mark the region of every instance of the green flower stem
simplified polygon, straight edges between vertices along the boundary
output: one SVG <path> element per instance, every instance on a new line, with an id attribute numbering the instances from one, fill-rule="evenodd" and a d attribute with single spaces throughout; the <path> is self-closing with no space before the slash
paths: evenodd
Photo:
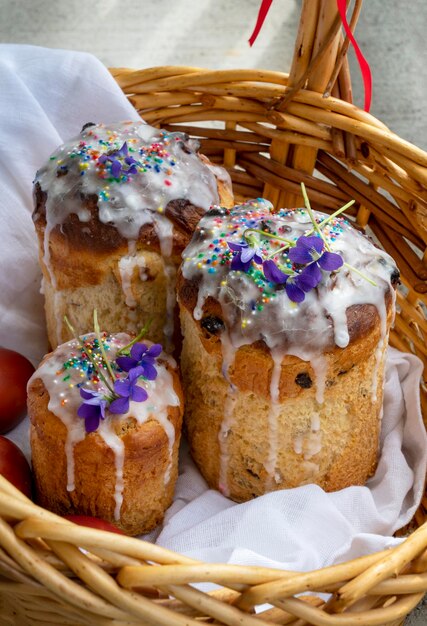
<path id="1" fill-rule="evenodd" d="M 371 279 L 364 274 L 359 270 L 353 266 L 345 262 L 342 264 L 350 270 L 358 274 L 359 275 L 368 282 L 374 286 L 377 286 L 377 283 L 376 283 Z"/>
<path id="2" fill-rule="evenodd" d="M 123 354 L 130 349 L 133 345 L 139 341 L 145 336 L 149 329 L 152 323 L 152 318 L 150 318 L 145 325 L 134 339 L 128 344 L 122 348 L 117 352 L 117 355 Z"/>
<path id="3" fill-rule="evenodd" d="M 355 200 L 351 200 L 346 204 L 342 207 L 326 218 L 319 224 L 318 223 L 319 229 L 321 229 L 334 218 L 338 216 L 355 203 Z M 314 229 L 310 230 L 305 236 L 309 236 L 313 234 L 314 233 Z"/>
<path id="4" fill-rule="evenodd" d="M 333 219 L 339 215 L 346 210 L 355 203 L 355 200 L 351 200 L 342 207 L 330 215 L 326 218 L 318 225 L 320 229 L 322 228 Z"/>
<path id="5" fill-rule="evenodd" d="M 84 350 L 86 354 L 88 359 L 94 368 L 97 373 L 108 389 L 113 395 L 114 397 L 118 397 L 117 396 L 107 380 L 104 375 L 101 369 L 100 369 L 95 361 L 88 352 L 86 347 L 73 327 L 66 316 L 64 316 L 64 320 L 69 329 L 73 336 L 80 346 L 82 350 Z"/>
<path id="6" fill-rule="evenodd" d="M 273 234 L 266 231 L 249 228 L 244 231 L 243 235 L 246 240 L 247 240 L 246 232 L 247 233 L 252 232 L 260 234 L 266 237 L 272 238 L 285 243 L 287 244 L 287 247 L 293 247 L 296 245 L 294 241 L 288 240 L 279 236 Z"/>
<path id="7" fill-rule="evenodd" d="M 109 360 L 106 354 L 103 342 L 101 336 L 100 328 L 98 321 L 97 311 L 98 310 L 94 309 L 93 314 L 94 325 L 94 329 L 98 342 L 102 357 L 110 376 L 114 385 L 116 379 Z"/>
<path id="8" fill-rule="evenodd" d="M 313 213 L 305 186 L 303 182 L 301 182 L 301 187 L 302 193 L 304 200 L 305 207 L 309 215 L 313 225 L 314 230 L 318 233 L 321 239 L 323 240 L 326 250 L 330 251 L 330 247 L 324 235 L 316 221 Z"/>
<path id="9" fill-rule="evenodd" d="M 268 255 L 266 260 L 269 260 L 275 256 L 285 251 L 285 250 L 290 246 L 286 245 L 281 247 L 280 248 Z"/>

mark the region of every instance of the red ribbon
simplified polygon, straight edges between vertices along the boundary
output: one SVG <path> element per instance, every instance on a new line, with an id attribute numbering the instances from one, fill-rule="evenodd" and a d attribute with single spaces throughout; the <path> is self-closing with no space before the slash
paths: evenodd
<path id="1" fill-rule="evenodd" d="M 346 4 L 346 0 L 337 0 L 337 5 L 346 35 L 352 44 L 360 67 L 361 73 L 363 79 L 365 95 L 364 110 L 369 111 L 371 103 L 372 91 L 372 77 L 370 67 L 367 61 L 363 55 L 351 30 L 347 21 L 346 12 L 347 8 Z M 273 0 L 262 0 L 255 27 L 249 41 L 251 47 L 256 40 L 265 20 Z"/>
<path id="2" fill-rule="evenodd" d="M 265 20 L 273 0 L 262 0 L 254 30 L 249 40 L 249 44 L 251 47 L 256 40 Z"/>
<path id="3" fill-rule="evenodd" d="M 347 21 L 346 14 L 347 7 L 346 6 L 346 0 L 337 0 L 337 4 L 338 8 L 345 32 L 348 38 L 353 45 L 360 69 L 363 80 L 365 93 L 364 110 L 368 112 L 371 106 L 372 88 L 372 77 L 370 67 L 367 61 L 363 55 L 351 30 Z"/>

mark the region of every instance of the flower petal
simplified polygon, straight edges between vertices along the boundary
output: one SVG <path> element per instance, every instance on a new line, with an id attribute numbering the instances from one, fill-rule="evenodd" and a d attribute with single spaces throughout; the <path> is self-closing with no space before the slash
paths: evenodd
<path id="1" fill-rule="evenodd" d="M 286 283 L 290 276 L 280 270 L 276 265 L 272 259 L 263 262 L 263 269 L 264 275 L 267 280 L 276 284 L 282 284 Z"/>
<path id="2" fill-rule="evenodd" d="M 241 261 L 244 263 L 251 261 L 255 253 L 255 249 L 251 247 L 248 246 L 247 248 L 242 248 L 241 253 Z"/>
<path id="3" fill-rule="evenodd" d="M 114 386 L 114 391 L 119 395 L 123 397 L 129 397 L 129 396 L 131 392 L 131 384 L 129 380 L 127 379 L 123 379 L 125 380 L 119 380 L 115 381 Z M 131 372 L 133 371 L 132 369 Z"/>
<path id="4" fill-rule="evenodd" d="M 343 265 L 343 261 L 342 257 L 338 254 L 325 251 L 322 256 L 318 259 L 318 263 L 324 270 L 329 271 L 333 271 L 339 269 Z"/>
<path id="5" fill-rule="evenodd" d="M 158 357 L 161 353 L 163 349 L 161 344 L 153 344 L 149 349 L 147 353 L 147 355 L 154 358 Z"/>
<path id="6" fill-rule="evenodd" d="M 148 395 L 146 391 L 146 390 L 141 387 L 137 385 L 135 385 L 132 390 L 131 399 L 136 402 L 142 402 L 148 399 Z"/>
<path id="7" fill-rule="evenodd" d="M 111 168 L 111 175 L 116 178 L 120 175 L 122 169 L 122 165 L 121 164 L 118 160 L 114 160 L 112 163 Z"/>
<path id="8" fill-rule="evenodd" d="M 310 251 L 304 248 L 295 247 L 289 249 L 288 254 L 289 257 L 292 262 L 297 264 L 302 265 L 308 264 L 313 262 L 313 259 L 310 253 Z"/>
<path id="9" fill-rule="evenodd" d="M 99 416 L 100 412 L 99 407 L 97 406 L 89 405 L 85 403 L 84 403 L 78 408 L 77 415 L 80 417 L 85 419 L 89 418 L 93 416 Z"/>
<path id="10" fill-rule="evenodd" d="M 126 157 L 128 154 L 128 147 L 126 142 L 124 142 L 120 149 L 115 153 L 119 156 L 121 156 Z"/>
<path id="11" fill-rule="evenodd" d="M 228 247 L 233 251 L 239 252 L 243 249 L 242 248 L 248 247 L 246 243 L 240 243 L 230 242 L 226 242 L 228 243 Z"/>
<path id="12" fill-rule="evenodd" d="M 287 295 L 288 295 L 289 299 L 293 301 L 298 303 L 304 301 L 305 297 L 305 293 L 295 284 L 295 280 L 292 276 L 287 282 L 285 287 Z"/>
<path id="13" fill-rule="evenodd" d="M 318 236 L 312 235 L 314 236 L 301 236 L 297 241 L 297 246 L 309 250 L 313 249 L 320 254 L 324 247 L 324 243 L 322 239 Z"/>
<path id="14" fill-rule="evenodd" d="M 129 408 L 129 398 L 122 397 L 112 401 L 109 407 L 109 411 L 114 414 L 124 414 L 128 412 Z"/>
<path id="15" fill-rule="evenodd" d="M 144 372 L 143 376 L 148 380 L 155 380 L 157 376 L 157 371 L 155 367 L 150 363 L 144 363 L 142 366 Z"/>
<path id="16" fill-rule="evenodd" d="M 91 400 L 94 396 L 98 395 L 97 392 L 93 391 L 94 390 L 84 389 L 82 386 L 80 389 L 80 395 L 83 399 L 87 400 Z"/>
<path id="17" fill-rule="evenodd" d="M 138 366 L 129 371 L 128 378 L 131 387 L 134 385 L 139 377 L 144 375 L 144 371 L 142 366 Z"/>
<path id="18" fill-rule="evenodd" d="M 250 269 L 251 261 L 244 263 L 241 260 L 241 255 L 239 254 L 235 256 L 234 257 L 231 264 L 231 269 L 235 271 L 239 271 L 246 272 Z"/>
<path id="19" fill-rule="evenodd" d="M 100 420 L 100 416 L 98 412 L 97 415 L 92 415 L 85 418 L 85 429 L 87 433 L 90 433 L 96 431 L 99 425 Z"/>
<path id="20" fill-rule="evenodd" d="M 288 253 L 289 257 L 294 263 L 301 264 L 305 264 L 310 263 L 318 259 L 324 247 L 324 242 L 320 237 L 314 236 L 305 237 L 304 235 L 298 238 L 295 248 L 290 248 Z"/>
<path id="21" fill-rule="evenodd" d="M 263 263 L 263 259 L 259 251 L 257 251 L 254 255 L 253 259 L 257 264 L 261 265 Z"/>
<path id="22" fill-rule="evenodd" d="M 117 357 L 116 362 L 117 364 L 123 371 L 128 372 L 138 364 L 138 360 L 135 359 L 127 356 Z"/>
<path id="23" fill-rule="evenodd" d="M 314 288 L 318 285 L 322 278 L 322 273 L 320 269 L 316 263 L 312 263 L 305 268 L 296 278 L 296 283 L 299 288 L 306 292 L 307 292 Z"/>
<path id="24" fill-rule="evenodd" d="M 131 349 L 130 353 L 133 359 L 137 362 L 139 362 L 144 354 L 147 352 L 147 348 L 146 344 L 142 343 L 135 343 L 131 348 Z"/>

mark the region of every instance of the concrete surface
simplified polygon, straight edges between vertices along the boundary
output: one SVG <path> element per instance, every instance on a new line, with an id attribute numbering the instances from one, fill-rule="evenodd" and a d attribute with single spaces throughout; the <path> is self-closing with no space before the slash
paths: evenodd
<path id="1" fill-rule="evenodd" d="M 201 66 L 213 68 L 263 68 L 287 71 L 290 65 L 299 16 L 300 2 L 293 0 L 275 0 L 262 32 L 253 48 L 249 48 L 247 40 L 253 28 L 260 0 L 165 0 L 129 2 L 113 0 L 0 0 L 0 41 L 82 50 L 96 54 L 107 66 L 144 67 L 167 64 Z M 427 3 L 423 0 L 408 2 L 393 0 L 371 0 L 365 2 L 357 31 L 358 41 L 372 68 L 374 86 L 372 112 L 402 137 L 427 150 L 427 45 L 425 35 L 427 24 Z M 427 604 L 414 611 L 404 626 L 423 626 L 427 624 Z M 352 60 L 355 101 L 360 107 L 364 105 L 356 64 Z"/>

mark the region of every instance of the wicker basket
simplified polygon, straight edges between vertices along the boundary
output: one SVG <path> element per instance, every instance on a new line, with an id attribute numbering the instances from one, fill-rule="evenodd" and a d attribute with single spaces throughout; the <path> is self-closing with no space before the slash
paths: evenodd
<path id="1" fill-rule="evenodd" d="M 315 209 L 335 210 L 350 198 L 357 200 L 350 212 L 362 228 L 368 226 L 387 251 L 395 258 L 402 272 L 402 287 L 397 296 L 398 312 L 390 343 L 403 351 L 412 351 L 426 363 L 427 253 L 427 154 L 390 132 L 381 122 L 352 105 L 346 48 L 334 0 L 304 0 L 293 65 L 289 75 L 277 72 L 244 70 L 210 71 L 188 67 L 164 67 L 138 71 L 123 69 L 113 70 L 113 75 L 147 122 L 170 129 L 181 129 L 201 139 L 203 153 L 229 168 L 237 198 L 264 196 L 282 207 L 299 205 L 300 182 L 304 181 Z M 196 626 L 201 623 L 253 626 L 264 624 L 398 626 L 427 591 L 427 524 L 425 520 L 426 497 L 414 520 L 417 530 L 398 547 L 321 570 L 301 574 L 265 568 L 200 563 L 143 541 L 76 526 L 36 506 L 0 476 L 0 624 L 123 625 L 139 624 Z M 222 588 L 208 595 L 189 586 L 197 582 L 214 582 Z M 314 596 L 297 597 L 307 591 L 332 594 L 327 603 Z M 253 606 L 269 603 L 274 607 L 255 616 Z M 360 6 L 358 1 L 350 24 L 354 28 Z M 422 388 L 422 403 L 425 410 L 427 398 Z"/>

